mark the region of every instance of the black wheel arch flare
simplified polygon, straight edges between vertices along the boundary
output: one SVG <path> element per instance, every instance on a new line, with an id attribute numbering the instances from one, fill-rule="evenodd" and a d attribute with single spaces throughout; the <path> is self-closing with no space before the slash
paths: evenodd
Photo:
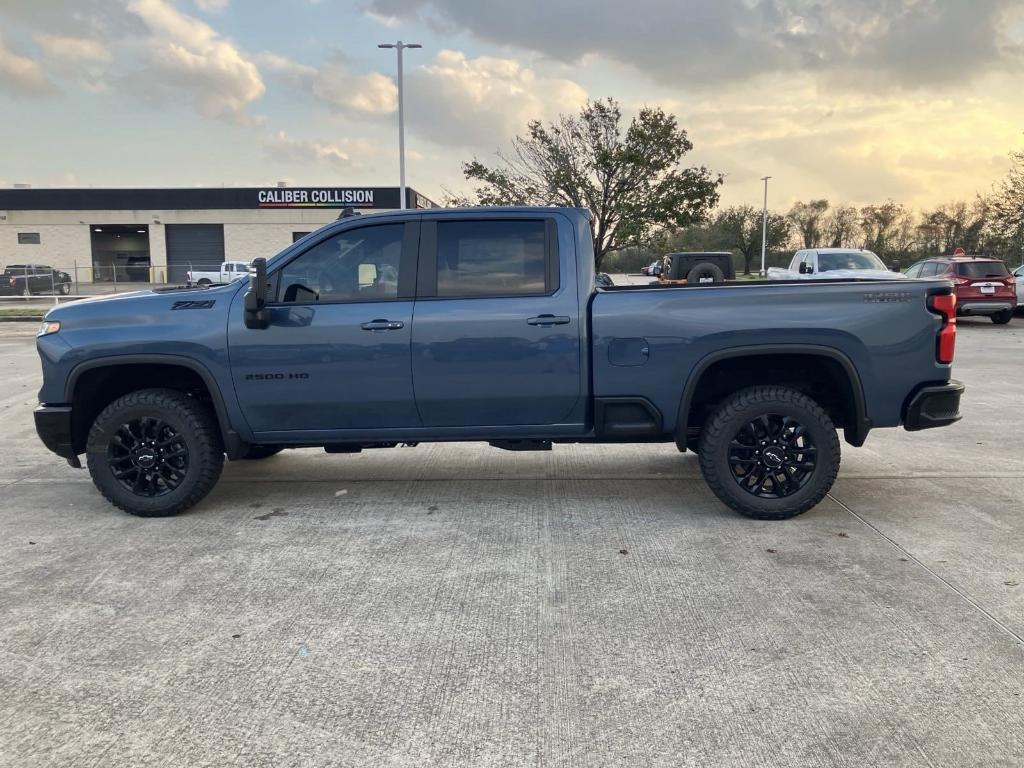
<path id="1" fill-rule="evenodd" d="M 699 361 L 692 370 L 684 386 L 677 415 L 676 432 L 677 444 L 685 445 L 690 411 L 695 393 L 702 377 L 713 365 L 724 360 L 775 354 L 802 355 L 829 359 L 839 364 L 848 379 L 853 396 L 854 423 L 844 426 L 844 438 L 847 443 L 856 447 L 863 445 L 871 428 L 871 422 L 867 415 L 866 402 L 861 378 L 851 359 L 841 351 L 831 347 L 807 344 L 780 344 L 776 345 L 756 345 L 733 347 L 710 353 Z"/>
<path id="2" fill-rule="evenodd" d="M 78 380 L 85 372 L 103 368 L 116 368 L 121 366 L 155 364 L 186 368 L 199 376 L 209 393 L 215 413 L 226 453 L 230 459 L 237 458 L 244 450 L 244 443 L 241 437 L 231 425 L 223 395 L 214 376 L 204 364 L 189 357 L 170 354 L 131 354 L 99 357 L 84 361 L 73 368 L 65 384 L 65 402 L 69 404 L 73 403 Z"/>

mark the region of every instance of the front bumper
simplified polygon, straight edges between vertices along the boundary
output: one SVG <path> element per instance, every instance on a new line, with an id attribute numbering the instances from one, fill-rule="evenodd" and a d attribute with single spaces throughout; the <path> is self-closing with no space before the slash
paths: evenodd
<path id="1" fill-rule="evenodd" d="M 909 401 L 904 416 L 904 427 L 908 432 L 950 425 L 961 419 L 959 407 L 961 397 L 965 389 L 964 385 L 958 381 L 952 380 L 945 384 L 929 385 L 921 387 Z"/>
<path id="2" fill-rule="evenodd" d="M 72 410 L 70 406 L 39 405 L 34 412 L 36 431 L 44 445 L 53 452 L 67 460 L 70 465 L 77 468 L 81 468 L 81 463 L 74 449 L 72 441 Z"/>

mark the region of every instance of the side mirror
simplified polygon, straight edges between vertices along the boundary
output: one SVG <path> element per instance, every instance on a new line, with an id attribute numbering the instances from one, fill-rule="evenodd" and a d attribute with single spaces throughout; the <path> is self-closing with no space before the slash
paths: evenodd
<path id="1" fill-rule="evenodd" d="M 799 266 L 799 274 L 813 274 L 813 267 L 810 263 L 802 262 Z"/>
<path id="2" fill-rule="evenodd" d="M 266 307 L 267 291 L 267 282 L 266 259 L 257 257 L 252 264 L 253 270 L 250 276 L 250 285 L 244 296 L 244 319 L 246 327 L 252 329 L 264 329 L 270 326 L 270 310 Z"/>

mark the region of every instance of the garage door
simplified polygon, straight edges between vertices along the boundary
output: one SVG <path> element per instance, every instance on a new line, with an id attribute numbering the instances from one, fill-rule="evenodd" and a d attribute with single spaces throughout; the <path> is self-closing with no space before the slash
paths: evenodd
<path id="1" fill-rule="evenodd" d="M 165 226 L 166 232 L 166 247 L 169 282 L 177 283 L 185 281 L 185 274 L 189 269 L 204 270 L 218 270 L 224 259 L 224 233 L 222 224 L 169 224 Z"/>

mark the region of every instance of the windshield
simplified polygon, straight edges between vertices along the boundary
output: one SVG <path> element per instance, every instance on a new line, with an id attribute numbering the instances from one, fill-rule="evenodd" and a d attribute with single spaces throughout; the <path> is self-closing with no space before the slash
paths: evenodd
<path id="1" fill-rule="evenodd" d="M 854 251 L 850 252 L 818 253 L 818 271 L 821 272 L 844 269 L 854 270 L 861 269 L 886 270 L 885 264 L 871 251 Z"/>
<path id="2" fill-rule="evenodd" d="M 957 273 L 961 276 L 973 278 L 1004 277 L 1008 275 L 1008 271 L 1004 263 L 1000 261 L 971 261 L 957 263 Z"/>

